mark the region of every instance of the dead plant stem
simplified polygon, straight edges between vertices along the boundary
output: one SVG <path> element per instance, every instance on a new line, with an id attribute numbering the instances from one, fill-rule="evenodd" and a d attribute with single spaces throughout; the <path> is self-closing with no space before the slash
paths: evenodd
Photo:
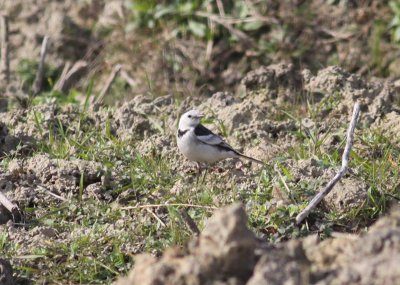
<path id="1" fill-rule="evenodd" d="M 32 92 L 34 96 L 38 94 L 42 89 L 43 85 L 44 73 L 45 64 L 45 60 L 47 52 L 48 41 L 49 37 L 45 36 L 43 39 L 41 48 L 39 61 L 38 68 L 36 75 L 35 80 L 32 87 Z"/>
<path id="2" fill-rule="evenodd" d="M 9 67 L 10 69 L 9 48 L 9 37 L 8 39 L 9 32 L 8 17 L 5 15 L 0 14 L 0 45 L 1 49 L 0 51 L 1 55 L 0 62 L 0 81 L 4 81 L 7 85 L 9 83 L 10 77 L 10 72 Z"/>
<path id="3" fill-rule="evenodd" d="M 345 148 L 342 157 L 342 165 L 339 171 L 321 192 L 320 192 L 311 200 L 306 208 L 301 212 L 297 215 L 296 220 L 297 225 L 301 223 L 309 214 L 333 188 L 337 182 L 341 179 L 346 172 L 348 167 L 350 153 L 353 143 L 355 129 L 357 121 L 359 116 L 360 110 L 360 105 L 358 101 L 354 105 L 352 116 L 349 127 L 347 133 L 347 139 Z"/>

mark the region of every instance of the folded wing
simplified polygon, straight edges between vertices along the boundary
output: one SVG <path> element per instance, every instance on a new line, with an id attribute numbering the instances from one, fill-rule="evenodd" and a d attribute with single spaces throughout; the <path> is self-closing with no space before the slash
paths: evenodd
<path id="1" fill-rule="evenodd" d="M 235 150 L 219 136 L 215 134 L 210 130 L 203 126 L 203 125 L 199 124 L 195 129 L 194 131 L 196 136 L 201 142 L 209 145 L 213 145 L 220 148 L 221 149 L 227 151 L 231 151 L 235 153 L 240 154 Z"/>

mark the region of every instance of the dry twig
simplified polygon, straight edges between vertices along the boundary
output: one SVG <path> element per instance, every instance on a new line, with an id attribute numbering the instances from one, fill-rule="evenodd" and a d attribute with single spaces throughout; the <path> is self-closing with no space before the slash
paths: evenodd
<path id="1" fill-rule="evenodd" d="M 137 86 L 137 84 L 133 78 L 131 78 L 129 74 L 123 69 L 121 69 L 120 74 L 121 78 L 125 80 L 131 88 L 136 88 Z"/>
<path id="2" fill-rule="evenodd" d="M 40 54 L 40 56 L 38 68 L 36 75 L 35 80 L 32 87 L 32 92 L 34 96 L 38 94 L 42 89 L 43 84 L 44 72 L 45 58 L 46 58 L 48 42 L 49 37 L 45 36 L 43 39 Z"/>
<path id="3" fill-rule="evenodd" d="M 40 185 L 37 186 L 37 187 L 42 190 L 44 191 L 51 196 L 53 196 L 53 197 L 58 199 L 64 202 L 68 201 L 69 200 L 65 198 L 52 192 L 48 189 Z"/>
<path id="4" fill-rule="evenodd" d="M 88 63 L 86 61 L 80 60 L 79 59 L 71 68 L 71 63 L 69 62 L 66 63 L 63 70 L 61 75 L 54 88 L 59 91 L 65 94 L 69 91 L 72 86 L 82 77 L 84 73 L 86 73 L 88 67 Z"/>
<path id="5" fill-rule="evenodd" d="M 218 209 L 217 207 L 209 206 L 198 205 L 182 203 L 174 203 L 170 204 L 151 204 L 141 205 L 122 207 L 119 209 L 124 210 L 139 209 L 148 208 L 155 208 L 173 206 L 179 206 L 195 208 L 200 208 L 210 210 L 214 210 Z"/>
<path id="6" fill-rule="evenodd" d="M 6 82 L 6 84 L 8 84 L 10 79 L 10 72 L 9 67 L 10 63 L 9 56 L 9 44 L 8 33 L 9 35 L 8 17 L 5 15 L 1 15 L 0 13 L 0 27 L 1 31 L 0 36 L 1 55 L 0 62 L 0 82 Z"/>
<path id="7" fill-rule="evenodd" d="M 65 80 L 69 70 L 71 69 L 71 62 L 69 61 L 68 60 L 65 64 L 61 74 L 55 85 L 54 89 L 62 92 L 61 87 L 63 87 L 65 83 Z"/>
<path id="8" fill-rule="evenodd" d="M 223 2 L 220 0 L 216 0 L 216 2 L 219 13 L 221 17 L 225 17 L 225 12 Z"/>
<path id="9" fill-rule="evenodd" d="M 206 62 L 209 62 L 211 58 L 213 46 L 214 45 L 213 36 L 210 36 L 207 42 L 207 44 L 205 56 Z M 213 21 L 209 20 L 208 19 L 208 23 L 211 35 L 213 35 L 215 32 L 215 24 Z M 210 2 L 208 6 L 207 4 L 207 11 L 208 13 L 212 13 L 212 6 Z M 220 0 L 217 0 L 218 7 L 219 9 L 221 4 L 222 6 L 222 12 L 223 10 L 223 5 Z"/>
<path id="10" fill-rule="evenodd" d="M 106 83 L 100 93 L 95 102 L 95 105 L 100 104 L 102 104 L 103 100 L 105 96 L 106 95 L 115 79 L 120 72 L 122 68 L 122 65 L 120 64 L 116 64 L 113 69 Z"/>
<path id="11" fill-rule="evenodd" d="M 278 169 L 276 169 L 276 173 L 277 172 L 279 177 L 285 188 L 287 192 L 287 194 L 289 197 L 292 196 L 291 191 L 287 184 L 282 175 Z"/>
<path id="12" fill-rule="evenodd" d="M 153 212 L 150 208 L 146 208 L 146 211 L 152 215 L 163 227 L 166 227 L 166 224 Z"/>
<path id="13" fill-rule="evenodd" d="M 0 203 L 12 214 L 13 220 L 14 222 L 18 222 L 21 220 L 21 216 L 20 211 L 17 205 L 13 203 L 1 192 L 0 193 Z"/>
<path id="14" fill-rule="evenodd" d="M 320 202 L 326 195 L 330 193 L 330 192 L 338 181 L 342 178 L 346 171 L 347 171 L 350 153 L 352 147 L 354 135 L 355 128 L 359 115 L 360 109 L 360 105 L 358 101 L 357 101 L 354 106 L 353 112 L 350 124 L 347 133 L 347 139 L 345 148 L 342 157 L 342 165 L 339 171 L 321 192 L 320 192 L 311 200 L 306 208 L 302 212 L 297 215 L 296 220 L 296 224 L 300 224 L 309 214 Z"/>
<path id="15" fill-rule="evenodd" d="M 224 18 L 220 17 L 217 15 L 208 13 L 200 12 L 196 12 L 195 15 L 199 17 L 204 17 L 209 19 L 209 20 L 214 22 L 226 28 L 231 34 L 235 36 L 244 43 L 252 45 L 254 43 L 253 39 L 248 36 L 243 32 L 233 27 L 229 22 L 229 21 Z"/>
<path id="16" fill-rule="evenodd" d="M 196 235 L 196 236 L 200 234 L 200 231 L 198 227 L 191 217 L 188 214 L 184 208 L 183 208 L 179 210 L 179 212 L 186 226 L 192 233 L 192 234 Z"/>

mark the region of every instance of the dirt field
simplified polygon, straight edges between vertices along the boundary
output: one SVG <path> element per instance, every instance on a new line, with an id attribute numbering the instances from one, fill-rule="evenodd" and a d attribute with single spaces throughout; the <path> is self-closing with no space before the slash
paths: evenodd
<path id="1" fill-rule="evenodd" d="M 0 82 L 0 190 L 20 211 L 20 217 L 13 216 L 4 206 L 0 206 L 0 284 L 219 284 L 400 284 L 400 215 L 398 204 L 400 197 L 400 109 L 397 30 L 400 17 L 400 5 L 395 1 L 285 1 L 282 5 L 273 1 L 209 1 L 208 5 L 194 2 L 147 1 L 44 1 L 0 1 L 0 11 L 8 15 L 9 79 Z M 195 107 L 206 115 L 203 123 L 243 153 L 263 161 L 264 166 L 231 158 L 213 165 L 204 178 L 197 181 L 195 164 L 185 159 L 176 146 L 177 123 L 181 114 Z M 353 105 L 358 101 L 361 107 L 348 171 L 331 192 L 303 223 L 297 226 L 294 219 L 339 170 Z M 44 78 L 39 92 L 33 92 L 42 40 L 49 36 Z M 107 83 L 114 70 L 116 77 Z M 0 64 L 0 76 L 5 73 Z"/>

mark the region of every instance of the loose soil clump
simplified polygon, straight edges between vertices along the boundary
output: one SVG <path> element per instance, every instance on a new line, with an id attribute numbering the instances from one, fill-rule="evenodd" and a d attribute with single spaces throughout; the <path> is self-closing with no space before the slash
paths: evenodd
<path id="1" fill-rule="evenodd" d="M 400 274 L 396 268 L 400 259 L 398 238 L 400 231 L 400 212 L 397 208 L 389 215 L 383 218 L 372 227 L 369 232 L 361 236 L 351 235 L 328 239 L 320 242 L 315 236 L 298 240 L 293 240 L 279 244 L 271 244 L 260 242 L 246 226 L 246 215 L 240 205 L 233 205 L 218 211 L 209 219 L 204 230 L 200 236 L 192 241 L 187 251 L 175 248 L 168 249 L 160 259 L 147 254 L 137 256 L 135 267 L 128 276 L 117 281 L 117 285 L 154 284 L 185 284 L 189 285 L 200 284 L 245 284 L 250 285 L 263 284 L 370 284 L 373 279 L 373 284 L 397 284 L 400 280 Z"/>

